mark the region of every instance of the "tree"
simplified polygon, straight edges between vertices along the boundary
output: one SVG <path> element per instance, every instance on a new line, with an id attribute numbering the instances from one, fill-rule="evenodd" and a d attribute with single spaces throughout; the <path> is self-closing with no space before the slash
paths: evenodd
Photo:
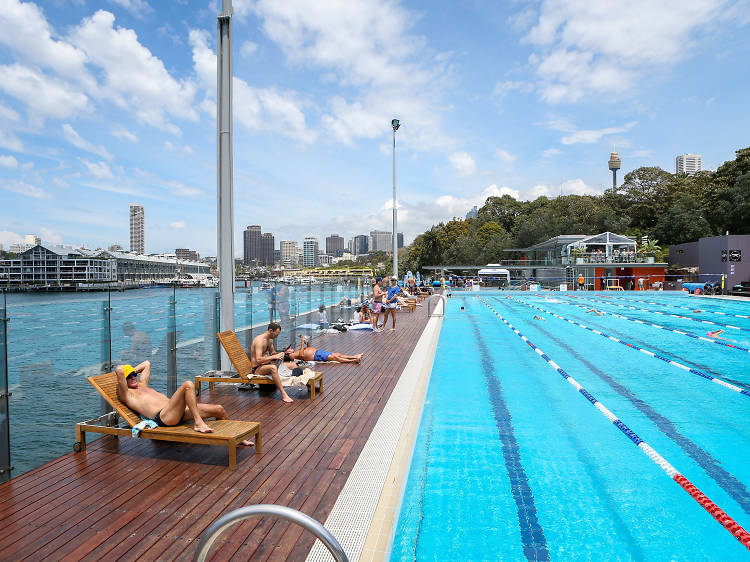
<path id="1" fill-rule="evenodd" d="M 524 214 L 524 203 L 516 200 L 511 196 L 506 194 L 500 197 L 493 196 L 488 198 L 482 208 L 478 210 L 478 218 L 481 223 L 493 221 L 501 225 L 505 231 L 510 232 L 514 231 L 518 220 Z"/>
<path id="2" fill-rule="evenodd" d="M 653 235 L 668 245 L 677 244 L 698 240 L 701 236 L 705 236 L 711 229 L 709 224 L 702 214 L 701 202 L 688 195 L 684 194 L 659 217 L 652 231 Z"/>
<path id="3" fill-rule="evenodd" d="M 489 221 L 477 229 L 475 236 L 477 243 L 480 247 L 484 247 L 490 238 L 496 235 L 503 234 L 506 232 L 501 225 L 494 221 Z"/>
<path id="4" fill-rule="evenodd" d="M 673 175 L 657 167 L 643 167 L 626 174 L 622 185 L 616 188 L 611 188 L 607 191 L 616 210 L 627 210 L 631 220 L 631 226 L 649 228 L 655 224 L 656 220 L 666 209 Z"/>

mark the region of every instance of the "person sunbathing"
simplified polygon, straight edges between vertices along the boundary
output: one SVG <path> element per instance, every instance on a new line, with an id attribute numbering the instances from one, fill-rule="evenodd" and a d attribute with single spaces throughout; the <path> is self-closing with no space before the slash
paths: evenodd
<path id="1" fill-rule="evenodd" d="M 407 307 L 411 304 L 413 304 L 417 306 L 424 306 L 419 302 L 415 299 L 408 299 L 397 295 L 396 300 L 399 306 L 406 307 Z"/>
<path id="2" fill-rule="evenodd" d="M 170 398 L 163 394 L 149 387 L 151 363 L 147 360 L 134 367 L 127 365 L 118 365 L 115 370 L 117 378 L 117 394 L 120 400 L 142 417 L 153 420 L 160 427 L 176 426 L 186 421 L 194 421 L 194 430 L 201 433 L 210 433 L 214 430 L 205 423 L 204 418 L 211 417 L 218 419 L 227 419 L 227 415 L 223 406 L 214 404 L 197 403 L 194 384 L 192 381 L 185 381 Z M 252 441 L 245 440 L 242 445 L 253 445 Z"/>
<path id="3" fill-rule="evenodd" d="M 312 347 L 308 345 L 308 341 L 305 336 L 301 335 L 301 346 L 299 350 L 295 350 L 291 345 L 284 351 L 286 361 L 287 357 L 291 360 L 313 361 L 318 362 L 336 361 L 342 363 L 358 363 L 362 360 L 363 354 L 351 355 L 347 355 L 336 352 L 329 352 Z"/>

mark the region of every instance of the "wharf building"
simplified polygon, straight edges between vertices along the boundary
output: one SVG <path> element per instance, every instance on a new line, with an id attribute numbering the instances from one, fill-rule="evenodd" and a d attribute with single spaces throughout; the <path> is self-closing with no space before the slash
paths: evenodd
<path id="1" fill-rule="evenodd" d="M 200 261 L 200 257 L 197 251 L 189 249 L 181 248 L 175 249 L 175 255 L 178 260 L 185 261 L 193 261 L 197 262 Z M 109 249 L 112 250 L 112 248 Z"/>
<path id="2" fill-rule="evenodd" d="M 69 246 L 37 245 L 13 259 L 0 260 L 0 286 L 37 285 L 64 287 L 75 287 L 81 284 L 88 284 L 119 282 L 126 285 L 164 283 L 189 275 L 195 277 L 206 277 L 210 275 L 209 265 L 194 261 L 105 250 L 91 250 Z"/>
<path id="3" fill-rule="evenodd" d="M 693 175 L 697 172 L 701 171 L 702 167 L 702 157 L 698 154 L 684 154 L 682 155 L 678 155 L 675 159 L 675 174 L 682 174 Z"/>
<path id="4" fill-rule="evenodd" d="M 145 254 L 145 214 L 144 207 L 139 204 L 130 204 L 130 251 L 137 254 Z"/>

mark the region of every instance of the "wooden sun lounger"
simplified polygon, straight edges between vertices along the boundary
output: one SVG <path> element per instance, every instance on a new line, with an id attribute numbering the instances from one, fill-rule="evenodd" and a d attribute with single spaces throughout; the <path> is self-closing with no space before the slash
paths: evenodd
<path id="1" fill-rule="evenodd" d="M 195 386 L 199 395 L 201 391 L 201 382 L 209 383 L 209 389 L 213 389 L 215 383 L 221 382 L 228 383 L 275 384 L 273 380 L 264 376 L 252 376 L 252 364 L 234 332 L 226 331 L 216 334 L 220 342 L 238 373 L 234 376 L 219 376 L 203 375 L 195 376 Z M 307 385 L 310 391 L 311 400 L 315 399 L 317 384 L 318 388 L 317 392 L 322 393 L 323 389 L 323 372 L 316 372 L 315 376 L 308 381 Z"/>
<path id="2" fill-rule="evenodd" d="M 262 452 L 261 426 L 259 422 L 228 420 L 213 420 L 205 422 L 214 429 L 214 433 L 199 433 L 189 424 L 141 430 L 140 438 L 189 443 L 223 446 L 228 448 L 228 465 L 231 470 L 236 469 L 236 448 L 241 442 L 254 436 L 256 455 Z M 131 436 L 131 429 L 143 419 L 120 400 L 117 394 L 117 380 L 115 371 L 86 378 L 113 408 L 116 413 L 128 424 L 128 428 L 114 426 L 117 418 L 111 414 L 98 419 L 76 424 L 76 441 L 74 448 L 77 452 L 86 451 L 85 433 L 90 432 L 120 436 Z M 106 426 L 94 423 L 106 421 Z"/>

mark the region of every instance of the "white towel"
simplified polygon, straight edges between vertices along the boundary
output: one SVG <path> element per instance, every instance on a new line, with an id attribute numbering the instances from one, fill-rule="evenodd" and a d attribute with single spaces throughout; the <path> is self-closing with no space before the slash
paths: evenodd
<path id="1" fill-rule="evenodd" d="M 136 425 L 131 429 L 131 434 L 133 438 L 139 438 L 140 434 L 143 429 L 154 429 L 158 427 L 158 424 L 154 420 L 148 419 L 144 419 Z"/>

